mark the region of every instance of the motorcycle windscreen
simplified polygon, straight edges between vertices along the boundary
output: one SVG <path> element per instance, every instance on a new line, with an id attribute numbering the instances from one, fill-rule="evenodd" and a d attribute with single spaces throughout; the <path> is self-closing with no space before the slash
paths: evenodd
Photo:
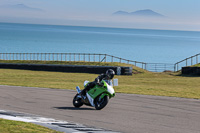
<path id="1" fill-rule="evenodd" d="M 113 80 L 104 80 L 108 85 L 113 86 L 112 81 Z"/>

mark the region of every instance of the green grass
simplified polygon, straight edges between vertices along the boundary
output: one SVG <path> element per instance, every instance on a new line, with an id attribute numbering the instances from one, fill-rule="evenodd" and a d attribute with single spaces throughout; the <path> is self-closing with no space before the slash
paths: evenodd
<path id="1" fill-rule="evenodd" d="M 199 64 L 193 65 L 193 67 L 200 67 L 200 62 Z"/>
<path id="2" fill-rule="evenodd" d="M 60 133 L 62 132 L 58 132 L 53 130 L 48 129 L 48 128 L 37 125 L 30 123 L 15 121 L 8 120 L 2 119 L 0 119 L 0 132 L 3 133 Z"/>
<path id="3" fill-rule="evenodd" d="M 154 73 L 145 71 L 141 71 L 137 69 L 138 73 L 131 76 L 114 76 L 119 79 L 119 86 L 115 87 L 115 92 L 125 93 L 142 94 L 147 95 L 170 96 L 174 97 L 195 98 L 200 99 L 200 77 L 185 77 L 180 75 L 180 73 Z M 83 86 L 83 82 L 86 80 L 93 81 L 98 75 L 94 74 L 76 73 L 49 72 L 41 71 L 18 70 L 10 69 L 0 69 L 0 84 L 3 85 L 21 86 L 36 87 L 54 88 L 61 89 L 73 89 L 73 91 L 78 84 L 82 90 Z"/>

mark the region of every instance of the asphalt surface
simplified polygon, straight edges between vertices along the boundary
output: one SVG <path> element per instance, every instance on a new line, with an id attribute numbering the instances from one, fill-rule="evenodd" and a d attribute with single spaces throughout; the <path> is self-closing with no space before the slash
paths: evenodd
<path id="1" fill-rule="evenodd" d="M 29 113 L 42 116 L 61 120 L 74 122 L 79 123 L 90 126 L 116 131 L 127 133 L 200 133 L 200 100 L 168 97 L 151 96 L 128 94 L 123 94 L 117 93 L 115 97 L 111 99 L 108 104 L 104 109 L 99 111 L 87 106 L 83 106 L 79 109 L 73 107 L 72 100 L 77 91 L 65 90 L 42 88 L 20 87 L 8 86 L 0 86 L 0 110 L 10 110 Z"/>

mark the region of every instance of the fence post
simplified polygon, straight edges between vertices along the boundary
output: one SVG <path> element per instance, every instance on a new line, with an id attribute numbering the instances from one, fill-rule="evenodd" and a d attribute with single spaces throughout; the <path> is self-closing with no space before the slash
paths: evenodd
<path id="1" fill-rule="evenodd" d="M 176 64 L 174 64 L 174 73 L 176 70 Z"/>
<path id="2" fill-rule="evenodd" d="M 30 52 L 30 59 L 31 61 L 31 56 L 32 54 Z"/>
<path id="3" fill-rule="evenodd" d="M 61 60 L 62 62 L 62 58 L 63 54 L 61 52 Z"/>
<path id="4" fill-rule="evenodd" d="M 157 73 L 157 64 L 155 64 L 155 70 Z"/>
<path id="5" fill-rule="evenodd" d="M 42 52 L 40 56 L 41 58 L 40 60 L 42 61 L 42 54 L 43 56 Z"/>
<path id="6" fill-rule="evenodd" d="M 47 53 L 48 57 L 48 61 L 50 61 L 50 53 Z"/>
<path id="7" fill-rule="evenodd" d="M 105 63 L 106 61 L 106 53 L 105 55 Z"/>
<path id="8" fill-rule="evenodd" d="M 187 59 L 189 58 L 186 58 L 186 66 L 188 66 Z"/>
<path id="9" fill-rule="evenodd" d="M 145 63 L 145 70 L 147 70 L 147 63 Z"/>
<path id="10" fill-rule="evenodd" d="M 177 63 L 177 72 L 179 69 L 179 65 Z"/>
<path id="11" fill-rule="evenodd" d="M 35 53 L 33 53 L 33 60 L 35 60 Z"/>
<path id="12" fill-rule="evenodd" d="M 101 55 L 99 53 L 99 62 L 101 62 Z"/>
<path id="13" fill-rule="evenodd" d="M 74 63 L 76 61 L 75 56 L 75 52 L 74 55 Z"/>
<path id="14" fill-rule="evenodd" d="M 44 54 L 45 58 L 45 62 L 46 60 L 46 53 L 44 53 L 45 55 Z"/>
<path id="15" fill-rule="evenodd" d="M 57 56 L 56 61 L 58 61 L 59 53 L 56 53 Z"/>

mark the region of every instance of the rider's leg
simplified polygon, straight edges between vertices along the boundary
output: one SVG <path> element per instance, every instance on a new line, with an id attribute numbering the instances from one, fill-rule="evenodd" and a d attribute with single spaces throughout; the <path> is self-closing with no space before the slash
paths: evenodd
<path id="1" fill-rule="evenodd" d="M 86 87 L 81 91 L 81 95 L 85 96 L 86 95 L 86 91 L 88 91 L 95 86 L 95 83 L 93 82 L 89 82 L 91 83 L 88 83 Z"/>

